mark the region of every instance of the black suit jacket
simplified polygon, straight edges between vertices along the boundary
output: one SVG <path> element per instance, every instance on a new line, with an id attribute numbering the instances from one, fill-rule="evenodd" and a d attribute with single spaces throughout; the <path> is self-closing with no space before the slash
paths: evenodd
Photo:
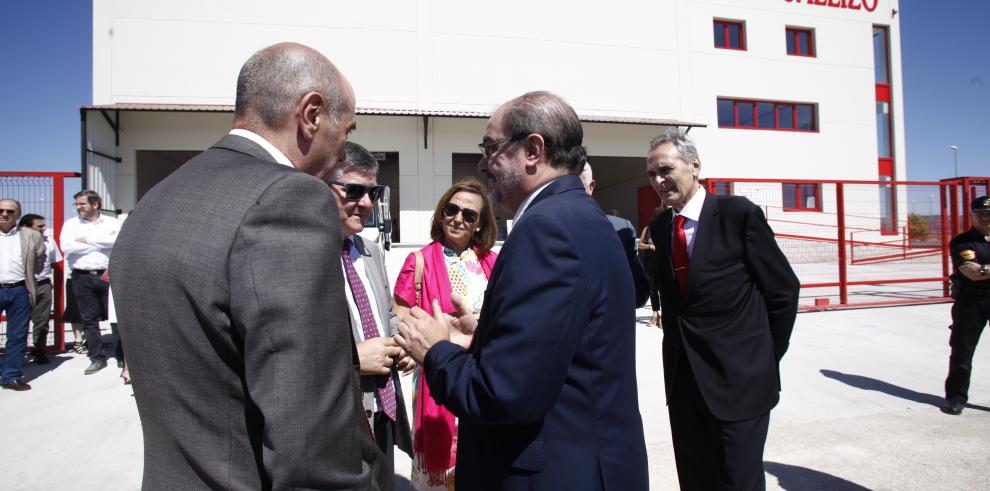
<path id="1" fill-rule="evenodd" d="M 277 163 L 255 142 L 230 134 L 202 154 L 190 160 L 146 194 L 124 223 L 113 250 L 111 268 L 116 306 L 144 436 L 144 489 L 392 489 L 392 476 L 385 475 L 384 457 L 371 439 L 360 401 L 355 351 L 343 287 L 339 214 L 325 182 Z"/>
<path id="2" fill-rule="evenodd" d="M 443 341 L 428 350 L 423 369 L 434 398 L 459 417 L 456 488 L 460 489 L 555 490 L 644 490 L 648 488 L 647 460 L 636 384 L 634 299 L 632 277 L 619 240 L 600 208 L 585 192 L 578 176 L 561 176 L 540 193 L 513 228 L 494 265 L 471 351 Z"/>
<path id="3" fill-rule="evenodd" d="M 679 290 L 671 258 L 671 232 L 672 210 L 666 210 L 651 223 L 651 234 L 657 249 L 657 274 L 662 304 L 664 376 L 669 401 L 677 371 L 690 367 L 702 396 L 713 415 L 722 420 L 733 421 L 748 419 L 769 411 L 779 400 L 780 382 L 778 364 L 787 349 L 797 310 L 799 283 L 787 260 L 779 248 L 760 208 L 744 197 L 707 195 L 700 215 L 684 294 Z"/>

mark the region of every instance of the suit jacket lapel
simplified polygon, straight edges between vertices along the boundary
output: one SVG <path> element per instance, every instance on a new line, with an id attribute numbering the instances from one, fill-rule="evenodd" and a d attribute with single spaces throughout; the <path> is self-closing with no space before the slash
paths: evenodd
<path id="1" fill-rule="evenodd" d="M 714 218 L 718 212 L 716 202 L 716 198 L 713 194 L 708 193 L 705 198 L 699 218 L 695 234 L 690 264 L 685 292 L 685 298 L 690 295 L 697 282 L 698 271 L 707 264 L 708 254 L 713 237 L 715 233 L 716 224 Z"/>

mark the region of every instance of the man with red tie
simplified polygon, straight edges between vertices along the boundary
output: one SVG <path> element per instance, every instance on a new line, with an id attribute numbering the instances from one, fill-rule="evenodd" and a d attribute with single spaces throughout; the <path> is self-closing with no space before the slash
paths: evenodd
<path id="1" fill-rule="evenodd" d="M 769 424 L 769 413 L 779 400 L 780 381 L 778 365 L 786 350 L 796 316 L 799 282 L 778 246 L 760 208 L 743 197 L 710 195 L 698 183 L 701 164 L 694 144 L 679 130 L 673 129 L 653 139 L 647 159 L 647 173 L 652 187 L 669 208 L 651 223 L 651 235 L 657 248 L 657 273 L 662 305 L 664 377 L 675 457 L 681 489 L 764 489 L 763 451 Z"/>
<path id="2" fill-rule="evenodd" d="M 394 446 L 412 456 L 412 440 L 397 369 L 409 371 L 415 364 L 396 343 L 392 336 L 396 331 L 399 319 L 391 313 L 393 296 L 389 290 L 383 255 L 377 244 L 363 238 L 359 235 L 376 203 L 382 196 L 384 187 L 377 184 L 378 163 L 369 151 L 359 144 L 345 142 L 345 160 L 337 166 L 329 184 L 340 215 L 343 244 L 341 257 L 352 329 L 360 363 L 360 381 L 366 418 L 376 443 L 385 455 L 390 477 L 394 475 Z"/>

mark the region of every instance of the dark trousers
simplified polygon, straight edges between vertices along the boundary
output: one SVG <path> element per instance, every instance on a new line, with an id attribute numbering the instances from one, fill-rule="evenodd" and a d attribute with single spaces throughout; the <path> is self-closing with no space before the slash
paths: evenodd
<path id="1" fill-rule="evenodd" d="M 981 334 L 990 317 L 990 296 L 976 297 L 968 296 L 963 291 L 952 307 L 952 329 L 949 342 L 951 349 L 949 364 L 949 371 L 945 384 L 946 401 L 967 403 L 972 367 L 972 359 Z"/>
<path id="2" fill-rule="evenodd" d="M 373 428 L 375 442 L 385 455 L 385 460 L 388 470 L 388 476 L 394 476 L 394 454 L 395 442 L 394 435 L 395 423 L 383 412 L 377 412 L 372 415 L 371 423 Z"/>
<path id="3" fill-rule="evenodd" d="M 93 362 L 107 358 L 102 352 L 102 342 L 99 323 L 106 309 L 108 299 L 109 283 L 102 280 L 97 275 L 74 273 L 72 275 L 72 286 L 83 327 L 83 332 L 86 340 L 89 357 Z"/>
<path id="4" fill-rule="evenodd" d="M 47 339 L 52 308 L 53 292 L 51 281 L 50 280 L 43 283 L 38 283 L 36 300 L 33 310 L 32 316 L 33 330 L 32 335 L 33 347 L 32 352 L 39 353 L 43 353 L 47 345 Z"/>
<path id="5" fill-rule="evenodd" d="M 19 378 L 23 375 L 22 370 L 27 342 L 28 331 L 31 315 L 31 306 L 29 292 L 24 285 L 11 288 L 0 288 L 0 311 L 4 311 L 7 317 L 6 330 L 6 341 L 2 367 L 2 383 L 5 384 Z"/>
<path id="6" fill-rule="evenodd" d="M 766 488 L 763 462 L 763 452 L 769 426 L 769 412 L 747 420 L 739 421 L 722 421 L 712 415 L 702 397 L 689 367 L 683 362 L 678 369 L 674 390 L 668 404 L 668 409 L 679 482 L 681 490 L 762 490 Z"/>
<path id="7" fill-rule="evenodd" d="M 656 312 L 660 310 L 659 283 L 656 278 L 656 263 L 655 252 L 651 251 L 641 250 L 639 253 L 640 260 L 643 265 L 648 277 L 650 294 L 649 298 L 652 311 Z"/>

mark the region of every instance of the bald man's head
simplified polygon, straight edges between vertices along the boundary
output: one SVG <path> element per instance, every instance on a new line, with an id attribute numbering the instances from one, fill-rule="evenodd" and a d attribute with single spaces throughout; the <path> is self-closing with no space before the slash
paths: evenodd
<path id="1" fill-rule="evenodd" d="M 352 102 L 353 96 L 349 84 L 332 62 L 316 50 L 297 43 L 279 43 L 258 51 L 247 60 L 242 67 L 237 80 L 235 111 L 235 119 L 249 127 L 275 129 L 285 124 L 292 112 L 303 96 L 311 92 L 317 92 L 322 95 L 326 102 L 331 121 L 335 123 L 338 116 Z"/>

